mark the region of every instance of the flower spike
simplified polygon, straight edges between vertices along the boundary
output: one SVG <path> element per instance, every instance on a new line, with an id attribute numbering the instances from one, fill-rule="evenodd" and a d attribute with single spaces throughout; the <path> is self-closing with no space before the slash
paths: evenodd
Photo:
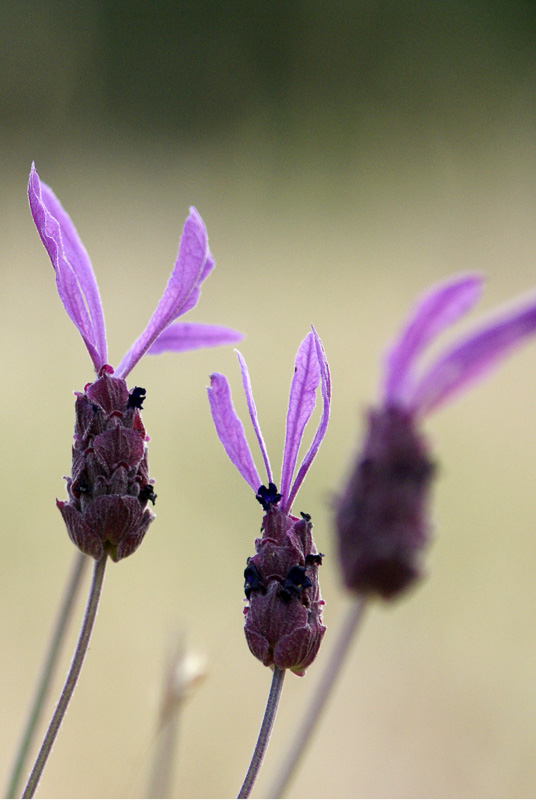
<path id="1" fill-rule="evenodd" d="M 297 354 L 290 392 L 280 493 L 274 483 L 266 449 L 259 425 L 247 366 L 241 354 L 237 352 L 250 417 L 257 438 L 268 476 L 267 485 L 261 485 L 243 429 L 232 404 L 229 385 L 225 377 L 216 373 L 211 376 L 211 385 L 207 391 L 213 418 L 218 435 L 229 458 L 252 489 L 265 512 L 261 530 L 263 536 L 255 541 L 256 554 L 247 560 L 244 588 L 248 604 L 245 610 L 245 635 L 251 652 L 265 665 L 293 671 L 296 675 L 303 675 L 316 656 L 325 631 L 321 615 L 323 606 L 318 581 L 318 569 L 322 561 L 313 540 L 311 517 L 306 513 L 300 519 L 290 514 L 291 505 L 326 432 L 331 394 L 329 370 L 320 339 L 314 328 L 301 343 Z M 318 428 L 292 487 L 291 482 L 304 429 L 313 411 L 319 382 L 323 400 L 323 410 Z"/>
<path id="2" fill-rule="evenodd" d="M 344 582 L 348 588 L 363 594 L 375 594 L 387 599 L 393 598 L 420 578 L 422 553 L 430 537 L 429 497 L 434 468 L 428 443 L 419 430 L 419 423 L 428 415 L 488 373 L 519 346 L 536 333 L 536 298 L 519 302 L 509 312 L 500 314 L 450 347 L 419 375 L 417 362 L 425 347 L 449 325 L 466 313 L 478 299 L 483 281 L 477 275 L 460 275 L 432 288 L 422 297 L 388 354 L 380 405 L 369 412 L 367 434 L 347 486 L 337 504 L 335 520 Z"/>
<path id="3" fill-rule="evenodd" d="M 39 234 L 54 267 L 58 292 L 63 305 L 83 338 L 97 373 L 97 378 L 76 395 L 75 412 L 76 416 L 71 474 L 67 481 L 68 502 L 56 502 L 73 543 L 83 552 L 98 560 L 108 553 L 115 562 L 129 555 L 139 547 L 154 516 L 147 506 L 156 500 L 147 460 L 147 437 L 140 413 L 146 393 L 142 386 L 128 390 L 125 378 L 145 353 L 157 354 L 168 350 L 181 351 L 237 342 L 242 336 L 228 328 L 190 323 L 170 324 L 196 305 L 202 284 L 214 266 L 203 221 L 195 209 L 191 208 L 183 230 L 176 262 L 165 291 L 146 329 L 126 354 L 116 371 L 108 364 L 103 311 L 96 282 L 89 258 L 70 219 L 50 188 L 41 183 L 33 164 L 27 186 L 30 208 Z M 257 491 L 260 481 L 257 474 L 253 487 Z"/>

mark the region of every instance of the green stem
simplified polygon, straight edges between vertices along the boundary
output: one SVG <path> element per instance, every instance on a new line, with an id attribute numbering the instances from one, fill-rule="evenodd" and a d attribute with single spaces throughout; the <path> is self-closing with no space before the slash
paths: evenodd
<path id="1" fill-rule="evenodd" d="M 35 792 L 71 698 L 81 670 L 90 639 L 97 610 L 103 581 L 107 556 L 106 552 L 99 561 L 95 562 L 95 566 L 84 617 L 78 641 L 68 675 L 50 724 L 23 794 L 23 798 L 32 798 Z"/>
<path id="2" fill-rule="evenodd" d="M 362 617 L 366 602 L 364 597 L 358 595 L 350 608 L 340 630 L 332 652 L 329 657 L 318 687 L 297 731 L 292 744 L 268 795 L 272 798 L 280 798 L 284 792 L 310 740 L 333 687 L 336 681 Z"/>
<path id="3" fill-rule="evenodd" d="M 265 755 L 268 745 L 280 698 L 285 674 L 285 670 L 274 666 L 272 682 L 264 716 L 254 752 L 252 757 L 251 762 L 242 786 L 237 798 L 249 798 Z"/>
<path id="4" fill-rule="evenodd" d="M 16 798 L 21 776 L 35 733 L 58 661 L 66 632 L 70 621 L 76 598 L 89 558 L 80 552 L 76 550 L 70 575 L 59 610 L 46 655 L 40 673 L 34 696 L 15 758 L 5 796 L 5 798 Z"/>

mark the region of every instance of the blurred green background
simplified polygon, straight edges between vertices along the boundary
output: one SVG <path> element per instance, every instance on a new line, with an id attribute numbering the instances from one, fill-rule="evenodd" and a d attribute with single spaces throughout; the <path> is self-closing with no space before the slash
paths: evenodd
<path id="1" fill-rule="evenodd" d="M 261 423 L 276 473 L 279 467 L 289 383 L 297 345 L 314 322 L 331 362 L 335 397 L 329 433 L 295 507 L 313 514 L 318 549 L 327 554 L 321 574 L 328 630 L 320 656 L 303 680 L 289 675 L 257 796 L 266 791 L 326 662 L 347 602 L 338 577 L 329 509 L 354 456 L 362 429 L 362 412 L 376 399 L 382 354 L 420 290 L 455 271 L 480 270 L 488 277 L 482 312 L 534 287 L 536 248 L 536 5 L 520 1 L 338 2 L 49 2 L 21 1 L 0 4 L 0 118 L 2 417 L 3 424 L 0 637 L 1 774 L 6 774 L 73 553 L 54 500 L 65 496 L 73 421 L 73 393 L 93 377 L 89 356 L 56 295 L 53 273 L 27 210 L 26 181 L 32 159 L 71 215 L 94 264 L 105 309 L 111 362 L 116 365 L 151 315 L 167 280 L 189 204 L 195 204 L 206 222 L 217 266 L 189 319 L 232 326 L 248 334 L 241 347 L 249 366 Z M 440 467 L 435 496 L 436 539 L 427 557 L 429 578 L 398 604 L 372 608 L 291 792 L 294 797 L 410 796 L 533 796 L 536 736 L 535 341 L 495 375 L 426 423 Z M 165 659 L 178 636 L 209 659 L 209 677 L 186 706 L 182 720 L 174 792 L 179 797 L 235 796 L 249 761 L 271 676 L 248 652 L 242 633 L 242 572 L 260 524 L 260 509 L 216 440 L 204 392 L 211 371 L 228 374 L 239 411 L 246 414 L 233 348 L 143 359 L 131 377 L 148 391 L 144 421 L 151 436 L 150 463 L 156 482 L 158 518 L 136 555 L 108 569 L 96 630 L 79 686 L 39 790 L 40 797 L 144 797 Z M 75 640 L 74 625 L 55 689 L 59 691 Z"/>

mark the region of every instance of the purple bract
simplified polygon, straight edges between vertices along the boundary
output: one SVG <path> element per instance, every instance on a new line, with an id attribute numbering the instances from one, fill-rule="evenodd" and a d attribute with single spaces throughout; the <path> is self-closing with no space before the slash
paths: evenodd
<path id="1" fill-rule="evenodd" d="M 250 416 L 267 473 L 267 486 L 262 485 L 240 421 L 233 407 L 229 385 L 225 376 L 216 373 L 212 375 L 208 395 L 216 430 L 228 456 L 252 490 L 265 511 L 261 529 L 262 537 L 255 540 L 256 555 L 248 559 L 245 574 L 245 593 L 249 604 L 245 611 L 245 635 L 251 651 L 264 665 L 288 669 L 301 676 L 316 657 L 325 630 L 321 616 L 323 603 L 318 582 L 318 570 L 323 558 L 314 545 L 310 516 L 303 513 L 299 519 L 291 514 L 291 506 L 324 437 L 328 423 L 331 393 L 329 369 L 320 339 L 313 328 L 302 342 L 297 353 L 288 406 L 280 492 L 274 483 L 267 452 L 259 425 L 246 363 L 238 352 L 244 389 Z M 323 409 L 318 427 L 310 447 L 294 477 L 299 449 L 305 427 L 313 412 L 319 384 L 323 401 Z"/>
<path id="2" fill-rule="evenodd" d="M 367 436 L 347 486 L 336 507 L 336 522 L 341 565 L 345 584 L 350 590 L 392 598 L 420 577 L 422 552 L 430 537 L 428 513 L 429 492 L 434 470 L 427 443 L 418 429 L 421 420 L 483 376 L 536 331 L 536 300 L 519 300 L 511 310 L 497 313 L 486 323 L 445 350 L 426 369 L 419 371 L 418 361 L 425 348 L 447 327 L 465 314 L 475 304 L 481 293 L 483 282 L 481 276 L 469 274 L 455 277 L 432 288 L 422 296 L 402 331 L 388 352 L 383 380 L 380 407 L 369 412 Z"/>
<path id="3" fill-rule="evenodd" d="M 146 391 L 137 386 L 129 392 L 125 379 L 145 353 L 158 354 L 167 351 L 181 351 L 237 342 L 243 337 L 235 331 L 224 327 L 174 321 L 197 305 L 201 286 L 214 267 L 205 227 L 197 211 L 192 208 L 184 226 L 176 262 L 163 295 L 146 328 L 125 355 L 115 370 L 108 365 L 104 317 L 97 284 L 89 258 L 69 217 L 50 188 L 42 184 L 32 164 L 28 187 L 30 209 L 39 234 L 55 270 L 58 293 L 67 313 L 83 338 L 98 378 L 77 395 L 72 474 L 67 483 L 69 502 L 57 502 L 71 539 L 84 552 L 99 560 L 105 549 L 116 561 L 137 550 L 154 515 L 146 508 L 148 501 L 154 502 L 153 482 L 148 475 L 146 444 L 148 440 L 139 414 Z"/>

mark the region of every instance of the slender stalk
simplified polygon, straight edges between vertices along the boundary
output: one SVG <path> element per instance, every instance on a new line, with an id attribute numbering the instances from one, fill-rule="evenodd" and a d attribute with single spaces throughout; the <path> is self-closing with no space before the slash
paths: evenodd
<path id="1" fill-rule="evenodd" d="M 58 612 L 55 624 L 42 667 L 40 673 L 34 696 L 16 754 L 5 795 L 6 798 L 15 798 L 26 759 L 34 737 L 36 728 L 41 716 L 42 710 L 53 678 L 75 602 L 89 558 L 79 551 L 75 551 L 71 571 Z"/>
<path id="2" fill-rule="evenodd" d="M 157 736 L 153 766 L 147 793 L 147 798 L 172 798 L 171 790 L 173 770 L 177 757 L 177 749 L 179 718 L 179 706 L 162 721 Z"/>
<path id="3" fill-rule="evenodd" d="M 317 689 L 297 731 L 291 746 L 267 797 L 278 798 L 282 796 L 309 742 L 339 674 L 342 666 L 362 617 L 366 602 L 364 597 L 358 596 L 351 605 L 345 618 Z"/>
<path id="4" fill-rule="evenodd" d="M 184 704 L 205 678 L 207 674 L 205 658 L 199 654 L 185 649 L 183 644 L 179 641 L 172 656 L 168 661 L 164 678 L 152 768 L 146 797 L 151 798 L 168 798 L 173 796 L 172 791 L 173 771 L 177 761 L 177 744 L 180 719 Z"/>
<path id="5" fill-rule="evenodd" d="M 255 748 L 249 768 L 237 798 L 249 798 L 265 755 L 267 749 L 281 694 L 285 674 L 285 670 L 274 666 L 272 682 L 264 716 Z"/>
<path id="6" fill-rule="evenodd" d="M 183 656 L 182 646 L 179 642 L 171 658 L 167 661 L 164 678 L 155 741 L 152 767 L 146 794 L 147 798 L 167 798 L 171 797 L 172 774 L 177 748 L 179 717 L 183 699 L 180 689 L 180 683 L 177 679 L 177 665 L 181 664 Z"/>
<path id="7" fill-rule="evenodd" d="M 83 621 L 78 641 L 68 675 L 50 724 L 23 794 L 23 798 L 32 798 L 35 792 L 71 698 L 81 670 L 91 635 L 100 597 L 104 576 L 107 556 L 106 552 L 99 561 L 95 562 L 93 576 Z"/>

